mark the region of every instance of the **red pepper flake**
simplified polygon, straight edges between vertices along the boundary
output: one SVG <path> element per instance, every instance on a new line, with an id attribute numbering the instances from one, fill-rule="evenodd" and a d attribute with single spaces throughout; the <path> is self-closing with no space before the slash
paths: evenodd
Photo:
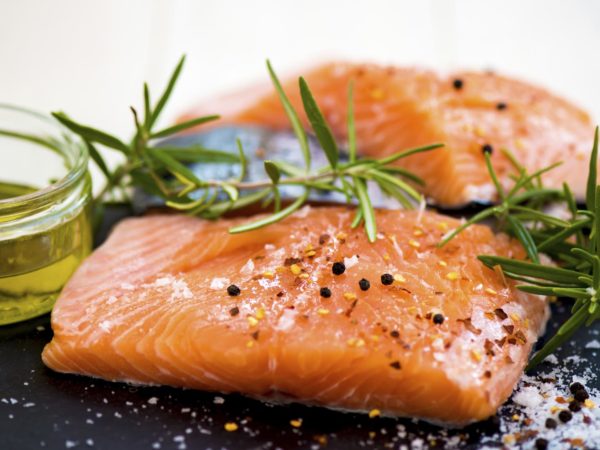
<path id="1" fill-rule="evenodd" d="M 318 241 L 320 245 L 323 245 L 329 241 L 330 237 L 330 235 L 328 234 L 323 234 L 319 236 L 319 240 Z"/>
<path id="2" fill-rule="evenodd" d="M 480 335 L 482 331 L 474 326 L 472 323 L 471 318 L 466 318 L 468 319 L 458 319 L 459 322 L 462 322 L 467 330 L 477 335 Z"/>
<path id="3" fill-rule="evenodd" d="M 494 348 L 494 343 L 488 339 L 486 339 L 484 343 L 484 347 L 486 351 L 486 354 L 493 356 L 495 355 Z"/>
<path id="4" fill-rule="evenodd" d="M 290 257 L 284 260 L 284 266 L 290 266 L 302 262 L 302 258 Z"/>
<path id="5" fill-rule="evenodd" d="M 399 370 L 401 369 L 401 363 L 398 361 L 394 361 L 390 363 L 389 366 L 394 369 Z"/>
<path id="6" fill-rule="evenodd" d="M 229 310 L 230 315 L 233 317 L 233 316 L 237 316 L 239 313 L 240 312 L 239 307 L 235 306 Z"/>
<path id="7" fill-rule="evenodd" d="M 515 334 L 515 336 L 518 341 L 521 345 L 523 345 L 527 343 L 527 339 L 524 333 L 520 330 L 518 330 Z"/>
<path id="8" fill-rule="evenodd" d="M 259 330 L 258 330 L 251 333 L 251 337 L 255 340 L 257 341 L 259 338 Z"/>
<path id="9" fill-rule="evenodd" d="M 494 310 L 495 315 L 501 320 L 504 320 L 508 318 L 508 316 L 504 311 L 502 308 L 498 308 Z"/>
<path id="10" fill-rule="evenodd" d="M 394 338 L 398 338 L 400 337 L 400 333 L 396 330 L 392 330 L 390 333 L 390 336 Z"/>
<path id="11" fill-rule="evenodd" d="M 486 370 L 484 373 L 484 377 L 489 379 L 490 378 L 492 377 L 492 374 L 490 370 Z"/>
<path id="12" fill-rule="evenodd" d="M 506 332 L 511 335 L 513 334 L 514 330 L 514 325 L 504 325 L 503 327 Z"/>
<path id="13" fill-rule="evenodd" d="M 356 298 L 352 303 L 350 307 L 345 311 L 345 315 L 348 317 L 350 317 L 352 314 L 358 302 L 358 301 Z"/>

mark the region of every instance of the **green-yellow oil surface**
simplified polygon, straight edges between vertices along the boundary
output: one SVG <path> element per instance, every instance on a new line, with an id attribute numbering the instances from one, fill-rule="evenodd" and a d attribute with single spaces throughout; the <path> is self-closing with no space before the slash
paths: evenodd
<path id="1" fill-rule="evenodd" d="M 89 208 L 81 211 L 79 215 L 56 226 L 32 235 L 28 235 L 8 240 L 0 240 L 0 325 L 12 323 L 41 315 L 50 311 L 59 293 L 78 266 L 91 250 L 92 240 L 90 222 L 90 213 Z M 25 186 L 4 183 L 0 183 L 0 200 L 35 191 Z"/>

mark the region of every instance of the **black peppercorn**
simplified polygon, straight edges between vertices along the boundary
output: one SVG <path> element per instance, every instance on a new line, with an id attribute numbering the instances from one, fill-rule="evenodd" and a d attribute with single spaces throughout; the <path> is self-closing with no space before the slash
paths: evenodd
<path id="1" fill-rule="evenodd" d="M 365 280 L 364 278 L 359 281 L 359 286 L 362 291 L 367 291 L 370 287 L 370 283 L 366 278 Z"/>
<path id="2" fill-rule="evenodd" d="M 239 287 L 233 284 L 227 287 L 227 293 L 231 296 L 236 296 L 240 295 L 241 291 Z"/>
<path id="3" fill-rule="evenodd" d="M 390 285 L 393 283 L 394 279 L 394 278 L 391 274 L 387 273 L 381 275 L 381 283 L 384 285 Z"/>
<path id="4" fill-rule="evenodd" d="M 464 84 L 462 79 L 454 79 L 453 81 L 453 85 L 454 89 L 458 90 L 462 89 Z"/>
<path id="5" fill-rule="evenodd" d="M 568 407 L 570 411 L 574 412 L 578 412 L 582 410 L 580 403 L 577 401 L 573 401 L 569 403 Z"/>
<path id="6" fill-rule="evenodd" d="M 571 412 L 567 410 L 562 410 L 558 415 L 559 420 L 565 423 L 569 422 L 572 418 L 572 414 Z"/>
<path id="7" fill-rule="evenodd" d="M 326 298 L 327 298 L 331 297 L 332 294 L 330 289 L 326 287 L 321 287 L 320 290 L 320 296 Z"/>
<path id="8" fill-rule="evenodd" d="M 542 438 L 538 438 L 535 442 L 535 446 L 536 450 L 546 450 L 548 446 L 548 442 L 546 439 Z"/>
<path id="9" fill-rule="evenodd" d="M 434 324 L 440 325 L 444 322 L 444 318 L 443 314 L 439 313 L 437 313 L 433 315 L 432 319 Z"/>
<path id="10" fill-rule="evenodd" d="M 588 392 L 584 389 L 579 389 L 581 390 L 577 390 L 574 394 L 574 398 L 579 402 L 584 402 L 587 398 L 588 400 L 589 396 Z"/>
<path id="11" fill-rule="evenodd" d="M 579 382 L 575 382 L 571 384 L 569 388 L 571 393 L 574 394 L 578 391 L 583 390 L 585 390 L 585 387 Z"/>
<path id="12" fill-rule="evenodd" d="M 496 109 L 500 111 L 505 110 L 507 108 L 507 104 L 503 102 L 500 102 L 496 104 Z"/>
<path id="13" fill-rule="evenodd" d="M 557 428 L 558 423 L 557 422 L 555 419 L 551 418 L 547 418 L 545 422 L 545 424 L 546 428 L 550 429 L 554 429 Z"/>
<path id="14" fill-rule="evenodd" d="M 335 262 L 332 266 L 332 271 L 334 275 L 340 275 L 344 273 L 346 269 L 344 263 L 340 262 Z"/>

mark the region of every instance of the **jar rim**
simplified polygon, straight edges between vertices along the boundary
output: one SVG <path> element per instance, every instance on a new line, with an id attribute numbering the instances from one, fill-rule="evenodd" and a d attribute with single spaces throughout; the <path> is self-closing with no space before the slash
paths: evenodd
<path id="1" fill-rule="evenodd" d="M 26 115 L 43 122 L 55 128 L 63 138 L 60 145 L 57 149 L 61 156 L 65 158 L 72 163 L 66 174 L 58 180 L 44 187 L 28 193 L 4 199 L 0 199 L 0 216 L 5 210 L 20 209 L 27 208 L 28 205 L 50 202 L 54 199 L 65 194 L 85 176 L 88 166 L 89 154 L 85 145 L 69 130 L 57 120 L 49 115 L 10 104 L 0 103 L 0 110 L 8 111 Z M 43 144 L 32 142 L 32 145 L 37 145 L 43 148 Z"/>

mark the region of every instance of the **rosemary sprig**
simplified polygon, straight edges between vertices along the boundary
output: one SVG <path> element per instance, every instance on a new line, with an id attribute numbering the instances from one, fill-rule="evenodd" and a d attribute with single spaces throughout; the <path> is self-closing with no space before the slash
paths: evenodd
<path id="1" fill-rule="evenodd" d="M 600 187 L 597 183 L 598 137 L 598 128 L 596 128 L 589 168 L 585 209 L 578 209 L 569 187 L 565 184 L 562 191 L 547 189 L 542 186 L 540 175 L 557 166 L 553 165 L 529 175 L 510 153 L 505 153 L 512 163 L 518 174 L 514 179 L 514 185 L 508 192 L 502 188 L 487 155 L 488 170 L 502 202 L 479 213 L 445 237 L 439 245 L 444 245 L 463 230 L 472 224 L 493 216 L 497 219 L 500 228 L 518 239 L 526 249 L 529 261 L 522 261 L 496 256 L 482 255 L 478 258 L 489 268 L 500 267 L 506 277 L 525 283 L 516 287 L 522 291 L 539 295 L 564 297 L 574 299 L 570 318 L 564 322 L 557 332 L 531 360 L 527 369 L 532 368 L 572 337 L 578 329 L 600 319 Z M 569 220 L 560 220 L 543 212 L 542 208 L 550 201 L 562 203 L 572 216 Z M 542 252 L 552 257 L 554 264 L 542 264 L 538 255 Z"/>
<path id="2" fill-rule="evenodd" d="M 349 202 L 356 202 L 358 206 L 354 226 L 363 223 L 370 242 L 375 240 L 377 231 L 374 211 L 368 194 L 367 183 L 372 182 L 379 185 L 382 191 L 394 197 L 406 207 L 411 207 L 421 201 L 421 196 L 410 183 L 422 184 L 422 180 L 406 170 L 391 166 L 398 160 L 415 153 L 437 149 L 442 144 L 435 144 L 398 152 L 382 159 L 357 159 L 351 87 L 348 96 L 348 136 L 350 160 L 341 165 L 339 147 L 306 81 L 300 77 L 299 87 L 305 114 L 314 133 L 327 158 L 328 166 L 311 169 L 311 152 L 307 135 L 298 114 L 287 97 L 271 65 L 267 60 L 267 70 L 297 138 L 303 155 L 304 167 L 298 167 L 282 161 L 264 161 L 265 180 L 245 181 L 246 157 L 238 139 L 239 157 L 234 157 L 229 153 L 197 146 L 181 147 L 162 146 L 159 140 L 211 121 L 216 120 L 218 116 L 199 117 L 156 131 L 155 126 L 176 84 L 184 63 L 184 57 L 179 62 L 158 102 L 152 107 L 150 91 L 145 83 L 143 92 L 144 104 L 142 117 L 131 107 L 136 132 L 128 143 L 106 132 L 76 122 L 63 113 L 53 113 L 54 117 L 85 141 L 92 159 L 108 180 L 96 202 L 100 203 L 114 196 L 116 191 L 123 192 L 132 187 L 140 188 L 163 199 L 168 207 L 206 218 L 215 219 L 230 211 L 239 209 L 258 202 L 273 203 L 273 214 L 259 220 L 231 228 L 230 233 L 239 233 L 263 227 L 281 220 L 300 208 L 306 203 L 312 190 L 327 190 L 343 193 Z M 240 165 L 240 177 L 227 180 L 201 179 L 186 165 L 193 162 L 207 163 L 222 162 Z M 97 145 L 119 152 L 125 157 L 125 161 L 111 171 L 103 159 Z M 293 185 L 303 187 L 303 195 L 288 205 L 281 205 L 280 186 Z"/>

